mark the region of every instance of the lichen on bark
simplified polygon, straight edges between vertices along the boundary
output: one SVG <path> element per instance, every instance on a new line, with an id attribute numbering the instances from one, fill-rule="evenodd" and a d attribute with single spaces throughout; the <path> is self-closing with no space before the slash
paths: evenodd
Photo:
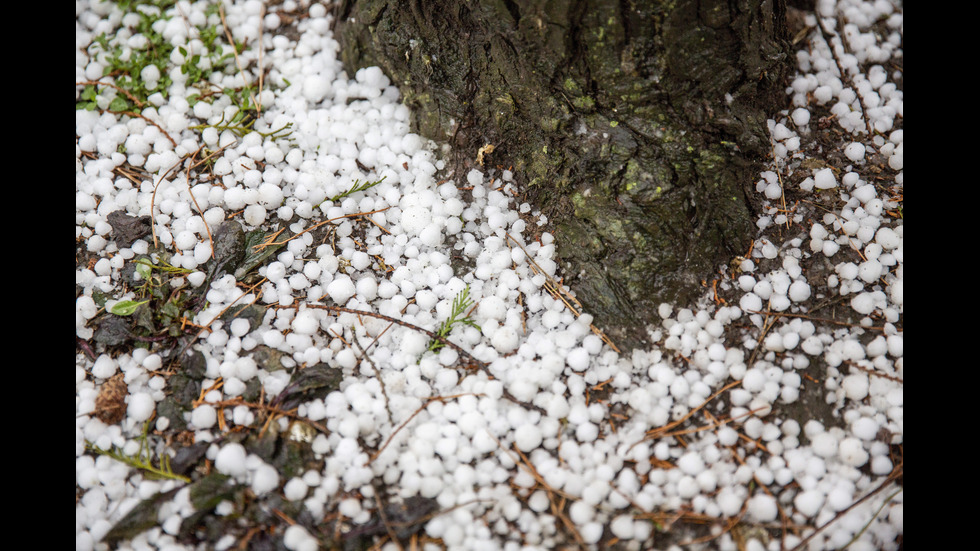
<path id="1" fill-rule="evenodd" d="M 656 320 L 658 304 L 691 301 L 702 292 L 701 281 L 733 256 L 745 251 L 755 232 L 747 191 L 769 146 L 765 121 L 779 103 L 788 69 L 783 0 L 685 0 L 659 1 L 541 0 L 421 1 L 345 0 L 336 9 L 335 29 L 345 65 L 353 69 L 375 65 L 385 70 L 412 109 L 417 132 L 452 146 L 456 171 L 468 170 L 481 146 L 494 143 L 493 160 L 513 167 L 531 198 L 551 219 L 566 280 L 598 324 L 623 348 L 644 344 L 646 325 Z"/>

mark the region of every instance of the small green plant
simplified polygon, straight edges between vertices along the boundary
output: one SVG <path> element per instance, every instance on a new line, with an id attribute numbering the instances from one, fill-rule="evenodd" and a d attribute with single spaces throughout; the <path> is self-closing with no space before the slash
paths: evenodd
<path id="1" fill-rule="evenodd" d="M 205 90 L 187 98 L 191 106 L 198 101 L 210 101 L 221 92 L 227 95 L 241 109 L 235 123 L 240 123 L 242 119 L 255 118 L 258 109 L 250 102 L 256 91 L 252 87 L 211 91 L 210 77 L 213 73 L 224 71 L 234 64 L 235 53 L 241 53 L 246 45 L 237 42 L 230 48 L 223 45 L 224 35 L 216 20 L 221 4 L 217 2 L 208 5 L 205 12 L 211 24 L 197 27 L 197 37 L 203 45 L 199 54 L 181 46 L 176 47 L 183 61 L 177 66 L 171 58 L 174 47 L 157 29 L 157 22 L 171 19 L 175 0 L 120 0 L 115 3 L 124 13 L 138 15 L 138 21 L 129 29 L 132 35 L 144 38 L 134 47 L 130 42 L 118 40 L 113 33 L 103 33 L 94 38 L 88 49 L 90 55 L 104 64 L 104 77 L 112 78 L 111 82 L 88 83 L 76 102 L 76 109 L 99 110 L 98 99 L 100 89 L 111 87 L 119 92 L 105 108 L 112 112 L 130 112 L 139 110 L 146 104 L 150 95 L 158 92 L 166 98 L 172 82 L 171 70 L 178 66 L 185 79 L 185 86 Z M 155 83 L 144 81 L 144 70 L 152 66 L 160 76 Z"/>
<path id="2" fill-rule="evenodd" d="M 128 455 L 114 445 L 110 450 L 105 450 L 90 443 L 86 444 L 88 449 L 98 454 L 107 456 L 145 472 L 152 477 L 190 482 L 190 478 L 174 473 L 170 464 L 170 457 L 164 453 L 159 455 L 158 465 L 153 465 L 148 434 L 152 419 L 145 422 L 139 440 L 140 446 L 139 450 L 135 456 Z"/>
<path id="3" fill-rule="evenodd" d="M 154 295 L 154 289 L 165 283 L 156 272 L 170 276 L 180 276 L 190 274 L 191 270 L 174 266 L 165 260 L 161 258 L 156 263 L 145 257 L 142 257 L 134 261 L 135 265 L 135 271 L 139 274 L 142 281 L 141 285 L 137 288 L 137 292 L 141 298 Z"/>
<path id="4" fill-rule="evenodd" d="M 450 317 L 444 321 L 436 332 L 436 335 L 441 339 L 447 338 L 455 326 L 460 325 L 466 325 L 481 330 L 481 328 L 471 319 L 471 309 L 475 304 L 469 296 L 469 286 L 467 286 L 456 295 L 453 301 Z M 440 340 L 434 339 L 429 343 L 428 351 L 437 351 L 446 345 Z"/>
<path id="5" fill-rule="evenodd" d="M 214 70 L 221 70 L 230 64 L 234 59 L 234 53 L 225 49 L 220 42 L 223 38 L 223 34 L 216 24 L 205 26 L 197 26 L 198 38 L 202 45 L 202 51 L 207 52 L 208 63 L 204 69 L 201 64 L 202 58 L 201 53 L 192 53 L 182 46 L 178 46 L 178 51 L 185 62 L 181 66 L 181 73 L 187 76 L 187 81 L 192 84 L 200 82 L 207 83 L 211 74 Z M 205 15 L 210 20 L 214 17 L 220 17 L 220 3 L 211 3 L 205 9 Z M 235 42 L 234 47 L 239 54 L 244 50 L 244 44 Z M 193 105 L 193 96 L 188 98 L 189 102 Z"/>
<path id="6" fill-rule="evenodd" d="M 139 281 L 133 289 L 136 295 L 135 299 L 128 299 L 117 302 L 108 308 L 108 312 L 117 316 L 134 316 L 133 327 L 142 337 L 158 337 L 164 334 L 177 337 L 183 332 L 186 312 L 191 305 L 191 294 L 187 292 L 187 287 L 174 279 L 187 274 L 192 270 L 173 266 L 162 256 L 152 260 L 148 257 L 140 257 L 133 261 L 135 273 L 139 275 Z"/>
<path id="7" fill-rule="evenodd" d="M 248 95 L 244 94 L 243 102 L 235 102 L 239 109 L 231 119 L 227 122 L 223 113 L 218 123 L 210 124 L 193 125 L 191 129 L 200 131 L 210 127 L 220 132 L 229 130 L 240 138 L 254 131 L 265 139 L 277 140 L 288 137 L 292 132 L 292 123 L 286 123 L 283 127 L 267 132 L 256 131 L 252 128 L 257 119 L 258 111 L 256 107 L 252 105 Z M 233 98 L 241 92 L 227 89 L 225 93 Z"/>
<path id="8" fill-rule="evenodd" d="M 138 21 L 132 29 L 132 35 L 142 37 L 144 42 L 135 48 L 104 33 L 95 37 L 90 48 L 90 53 L 105 63 L 104 76 L 113 78 L 115 87 L 124 93 L 115 97 L 106 108 L 110 111 L 121 112 L 132 111 L 145 104 L 149 95 L 158 91 L 165 94 L 172 82 L 168 72 L 173 46 L 155 29 L 157 21 L 168 19 L 163 10 L 173 2 L 163 2 L 158 5 L 151 3 L 127 3 L 118 4 L 121 8 L 139 15 Z M 90 84 L 83 90 L 80 101 L 76 103 L 76 109 L 96 109 L 98 91 L 95 86 Z M 154 66 L 159 76 L 157 82 L 149 83 L 143 79 L 144 71 Z"/>
<path id="9" fill-rule="evenodd" d="M 381 179 L 373 182 L 367 181 L 362 183 L 358 180 L 356 180 L 350 189 L 335 196 L 327 199 L 323 202 L 336 202 L 358 192 L 367 190 L 378 185 L 384 181 L 386 177 L 382 177 Z"/>
<path id="10" fill-rule="evenodd" d="M 141 305 L 149 303 L 155 294 L 155 289 L 161 286 L 164 282 L 153 273 L 156 271 L 171 275 L 186 275 L 192 271 L 173 266 L 166 261 L 161 259 L 157 265 L 147 258 L 143 257 L 134 261 L 136 273 L 139 273 L 142 283 L 135 289 L 141 300 L 121 300 L 110 307 L 108 311 L 114 315 L 127 316 L 134 314 Z"/>

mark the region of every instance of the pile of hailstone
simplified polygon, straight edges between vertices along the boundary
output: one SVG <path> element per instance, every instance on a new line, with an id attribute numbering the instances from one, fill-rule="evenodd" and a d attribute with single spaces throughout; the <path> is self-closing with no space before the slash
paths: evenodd
<path id="1" fill-rule="evenodd" d="M 192 288 L 206 285 L 207 304 L 191 321 L 203 328 L 192 347 L 206 359 L 202 398 L 183 418 L 211 468 L 248 487 L 255 499 L 277 497 L 300 504 L 313 523 L 284 523 L 280 532 L 286 549 L 314 549 L 330 540 L 318 520 L 340 516 L 352 531 L 376 519 L 378 504 L 424 497 L 438 508 L 416 535 L 432 549 L 549 549 L 572 543 L 595 549 L 615 539 L 628 549 L 658 547 L 671 536 L 657 531 L 668 519 L 716 519 L 704 544 L 720 550 L 792 548 L 806 539 L 810 549 L 896 549 L 903 533 L 901 486 L 882 484 L 897 471 L 903 432 L 903 224 L 894 214 L 903 183 L 901 59 L 902 8 L 887 0 L 818 0 L 789 93 L 790 108 L 770 123 L 775 159 L 757 186 L 769 205 L 752 251 L 719 286 L 728 301 L 662 306 L 653 349 L 618 354 L 594 331 L 588 313 L 576 316 L 548 284 L 560 272 L 546 219 L 523 202 L 512 172 L 490 168 L 446 176 L 439 147 L 412 132 L 397 89 L 376 66 L 348 74 L 340 62 L 325 4 L 288 0 L 275 6 L 249 0 L 224 2 L 225 23 L 236 41 L 248 43 L 234 70 L 211 75 L 214 87 L 235 89 L 264 79 L 254 131 L 243 136 L 217 127 L 238 109 L 226 96 L 192 105 L 179 67 L 137 117 L 100 110 L 76 111 L 76 236 L 94 261 L 76 268 L 76 338 L 87 342 L 104 311 L 95 296 L 110 295 L 105 307 L 138 297 L 120 292 L 125 263 L 161 244 Z M 169 492 L 158 504 L 157 523 L 120 544 L 121 549 L 184 549 L 179 530 L 197 511 L 185 482 L 151 477 L 90 447 L 138 453 L 143 423 L 165 435 L 171 421 L 155 410 L 168 393 L 167 354 L 151 347 L 113 353 L 76 354 L 76 549 L 104 549 L 103 537 L 140 502 Z M 257 382 L 267 397 L 279 396 L 300 371 L 321 363 L 340 369 L 344 376 L 338 390 L 299 405 L 295 415 L 320 429 L 307 440 L 322 467 L 288 477 L 227 434 L 259 430 L 265 417 L 249 406 L 220 407 Z M 293 237 L 259 270 L 263 283 L 245 288 L 230 273 L 208 279 L 212 231 L 228 219 L 251 231 L 282 223 Z M 103 31 L 132 48 L 141 44 L 115 3 L 76 1 L 76 45 L 81 52 Z M 157 31 L 175 46 L 201 54 L 193 29 L 208 21 L 206 1 L 179 1 Z M 447 346 L 430 352 L 430 332 L 450 317 L 454 300 L 465 290 L 476 305 L 449 339 L 481 362 L 481 369 L 462 369 L 459 349 Z M 108 425 L 93 414 L 100 389 L 121 372 L 127 390 L 125 418 Z M 153 237 L 116 244 L 107 216 L 115 211 L 152 218 Z M 834 413 L 833 422 L 780 415 L 814 387 Z M 806 308 L 839 296 L 860 320 L 854 327 L 827 325 Z M 820 123 L 848 137 L 831 162 L 807 163 Z M 199 150 L 216 152 L 207 178 L 187 178 L 186 161 Z M 103 78 L 104 63 L 76 53 L 76 83 Z M 217 319 L 232 306 L 265 306 L 260 321 Z M 787 210 L 784 199 L 791 193 L 837 210 Z M 284 369 L 272 371 L 252 354 L 260 346 L 280 352 Z M 199 548 L 234 549 L 248 528 L 244 527 Z M 146 179 L 135 182 L 115 172 L 121 166 L 139 167 Z M 831 267 L 817 280 L 807 269 L 817 259 Z M 225 500 L 210 514 L 233 515 L 237 504 Z M 312 228 L 328 220 L 328 238 L 314 240 Z M 117 91 L 104 86 L 97 101 L 106 106 Z M 147 71 L 148 88 L 162 75 Z M 376 185 L 344 195 L 364 181 Z M 699 428 L 680 437 L 666 431 Z"/>

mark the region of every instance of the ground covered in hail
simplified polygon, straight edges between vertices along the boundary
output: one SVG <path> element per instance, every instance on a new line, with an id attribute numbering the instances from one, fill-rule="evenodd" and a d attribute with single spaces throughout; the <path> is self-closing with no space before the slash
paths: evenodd
<path id="1" fill-rule="evenodd" d="M 606 339 L 564 286 L 547 220 L 521 199 L 520 176 L 490 163 L 466 174 L 447 174 L 444 148 L 412 133 L 398 91 L 377 67 L 348 73 L 338 60 L 330 5 L 305 1 L 76 1 L 76 549 L 718 549 L 901 549 L 903 536 L 903 5 L 885 0 L 818 0 L 814 13 L 790 9 L 797 67 L 782 109 L 770 123 L 773 157 L 755 186 L 764 205 L 754 245 L 708 280 L 699 304 L 662 304 L 663 323 L 650 329 L 654 347 L 625 355 Z"/>

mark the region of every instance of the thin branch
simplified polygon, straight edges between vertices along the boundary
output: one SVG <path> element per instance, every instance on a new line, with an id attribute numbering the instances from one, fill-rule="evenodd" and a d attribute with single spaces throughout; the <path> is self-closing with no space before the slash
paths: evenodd
<path id="1" fill-rule="evenodd" d="M 386 448 L 397 434 L 399 432 L 419 414 L 427 408 L 432 402 L 445 402 L 446 400 L 453 399 L 463 396 L 480 396 L 483 394 L 467 393 L 448 396 L 438 396 L 429 398 L 424 404 L 417 409 L 391 433 L 387 439 L 381 447 L 369 457 L 367 464 L 373 463 L 377 458 Z"/>
<path id="2" fill-rule="evenodd" d="M 216 408 L 224 408 L 241 406 L 245 406 L 251 409 L 261 410 L 270 413 L 283 416 L 306 423 L 327 435 L 331 434 L 330 430 L 324 425 L 320 423 L 299 415 L 296 408 L 289 410 L 283 410 L 275 406 L 263 403 L 248 402 L 239 396 L 227 400 L 223 400 L 215 402 L 201 401 L 196 401 L 194 405 L 209 405 Z"/>
<path id="3" fill-rule="evenodd" d="M 383 397 L 385 401 L 385 406 L 389 416 L 389 420 L 391 420 L 392 415 L 389 398 L 387 394 L 384 381 L 380 370 L 367 353 L 364 347 L 360 345 L 358 338 L 354 331 L 352 331 L 351 344 L 356 347 L 360 354 L 362 359 L 366 360 L 372 368 L 379 383 Z"/>
<path id="4" fill-rule="evenodd" d="M 548 484 L 543 477 L 530 462 L 523 452 L 514 445 L 514 451 L 519 455 L 516 460 L 512 455 L 510 459 L 534 478 L 538 485 L 540 485 L 548 495 L 552 511 L 562 522 L 570 533 L 580 548 L 584 550 L 588 548 L 574 523 L 567 516 L 564 512 L 564 507 L 566 500 L 575 499 L 571 495 L 555 489 Z M 502 451 L 510 455 L 510 450 L 504 447 L 500 441 L 493 434 L 489 435 L 494 439 Z M 560 502 L 556 504 L 556 496 L 562 496 Z"/>
<path id="5" fill-rule="evenodd" d="M 208 236 L 209 243 L 211 250 L 211 257 L 214 258 L 214 243 L 212 234 L 210 228 L 204 215 L 204 213 L 192 191 L 191 180 L 191 170 L 198 165 L 193 163 L 198 153 L 205 147 L 202 145 L 190 156 L 191 164 L 186 167 L 185 178 L 187 185 L 189 194 L 201 218 Z"/>
<path id="6" fill-rule="evenodd" d="M 211 324 L 225 314 L 238 300 L 247 295 L 259 286 L 267 281 L 267 279 L 263 277 L 263 278 L 243 292 L 242 294 L 229 304 L 220 312 L 205 324 L 201 325 L 198 330 L 182 348 L 180 352 L 174 357 L 180 357 L 197 339 L 205 330 L 208 330 Z M 253 304 L 261 296 L 261 292 L 253 300 Z"/>
<path id="7" fill-rule="evenodd" d="M 154 208 L 156 195 L 159 187 L 167 177 L 185 161 L 185 159 L 181 159 L 163 174 L 160 177 L 154 187 L 151 197 L 150 209 L 151 225 L 151 231 L 153 239 L 154 248 L 157 248 L 159 244 L 155 228 L 156 225 L 154 219 L 155 215 Z"/>
<path id="8" fill-rule="evenodd" d="M 158 245 L 158 240 L 155 229 L 154 214 L 155 197 L 159 186 L 171 173 L 187 160 L 187 157 L 185 156 L 162 175 L 155 185 L 151 198 L 150 210 L 151 224 L 151 229 L 155 249 Z M 231 144 L 228 144 L 213 152 L 203 159 L 196 163 L 192 163 L 188 168 L 188 176 L 191 170 L 202 165 L 221 152 Z M 197 210 L 201 211 L 199 205 Z M 197 204 L 195 199 L 195 206 Z"/>
<path id="9" fill-rule="evenodd" d="M 869 330 L 884 331 L 884 327 L 869 326 L 827 318 L 822 318 L 814 317 L 803 314 L 798 314 L 783 312 L 745 310 L 746 313 L 764 315 L 768 316 L 772 315 L 777 319 L 780 317 L 787 317 L 804 319 L 810 321 L 827 323 L 831 324 L 840 325 L 847 327 L 854 327 Z"/>
<path id="10" fill-rule="evenodd" d="M 388 516 L 384 509 L 385 509 L 384 504 L 381 500 L 380 492 L 374 487 L 375 500 L 377 507 L 377 512 L 381 520 L 390 541 L 394 542 L 400 551 L 404 551 L 404 547 L 401 543 L 393 527 L 389 522 Z"/>
<path id="11" fill-rule="evenodd" d="M 122 93 L 138 107 L 142 108 L 146 104 L 142 102 L 130 92 L 114 84 L 100 81 L 85 81 L 81 82 L 76 82 L 76 86 L 86 86 L 90 85 L 97 86 L 104 86 L 112 88 Z"/>
<path id="12" fill-rule="evenodd" d="M 833 518 L 817 528 L 790 551 L 800 551 L 806 548 L 807 544 L 818 534 L 829 526 L 837 521 L 851 510 L 880 492 L 890 485 L 894 481 L 903 475 L 903 464 L 899 464 L 893 470 L 886 479 L 873 490 L 836 514 Z"/>
<path id="13" fill-rule="evenodd" d="M 222 3 L 219 7 L 219 13 L 223 28 L 224 28 L 226 37 L 232 50 L 238 70 L 241 75 L 247 89 L 248 88 L 248 84 L 245 73 L 240 60 L 237 47 L 226 22 L 224 5 Z M 261 115 L 261 106 L 256 102 L 254 93 L 249 92 L 249 97 L 253 105 L 255 105 L 257 113 Z M 261 32 L 260 34 L 260 42 L 261 40 Z"/>
<path id="14" fill-rule="evenodd" d="M 827 44 L 840 74 L 841 79 L 850 80 L 848 73 L 844 71 L 843 66 L 836 51 L 831 39 L 835 37 L 839 39 L 841 47 L 846 50 L 849 49 L 844 36 L 836 31 L 832 32 L 825 27 L 822 18 L 818 18 L 817 24 L 823 38 Z M 874 136 L 869 118 L 867 116 L 867 110 L 864 99 L 855 86 L 855 91 L 859 101 L 859 104 L 862 110 L 862 118 L 865 124 L 869 139 Z"/>
<path id="15" fill-rule="evenodd" d="M 525 253 L 525 257 L 535 272 L 544 276 L 546 281 L 545 287 L 553 297 L 557 298 L 563 302 L 572 312 L 576 318 L 580 317 L 581 304 L 573 297 L 567 294 L 561 286 L 535 262 L 528 252 L 519 241 L 508 233 L 507 237 L 512 241 Z M 604 342 L 619 354 L 620 350 L 611 339 L 595 326 L 590 324 L 591 330 Z M 571 303 L 574 302 L 578 308 Z"/>
<path id="16" fill-rule="evenodd" d="M 661 427 L 653 429 L 647 432 L 643 439 L 631 445 L 629 449 L 630 450 L 641 442 L 667 436 L 670 431 L 684 422 L 704 407 L 718 396 L 737 385 L 741 384 L 741 381 L 732 381 L 717 391 L 709 397 L 697 407 L 693 409 L 682 417 Z"/>
<path id="17" fill-rule="evenodd" d="M 283 245 L 292 240 L 304 234 L 312 231 L 322 226 L 335 221 L 348 218 L 365 217 L 368 215 L 388 210 L 390 207 L 371 211 L 354 213 L 341 216 L 325 220 L 317 223 L 301 231 L 282 241 L 276 242 L 268 241 L 257 246 L 265 247 L 276 245 Z"/>
<path id="18" fill-rule="evenodd" d="M 466 350 L 445 338 L 440 336 L 434 332 L 402 320 L 385 315 L 369 311 L 359 310 L 338 306 L 315 304 L 306 304 L 305 307 L 366 316 L 384 320 L 396 324 L 418 331 L 436 340 L 453 349 L 461 355 L 470 364 L 482 369 L 486 369 L 488 364 L 476 358 Z M 296 306 L 287 306 L 286 308 L 296 308 Z"/>

